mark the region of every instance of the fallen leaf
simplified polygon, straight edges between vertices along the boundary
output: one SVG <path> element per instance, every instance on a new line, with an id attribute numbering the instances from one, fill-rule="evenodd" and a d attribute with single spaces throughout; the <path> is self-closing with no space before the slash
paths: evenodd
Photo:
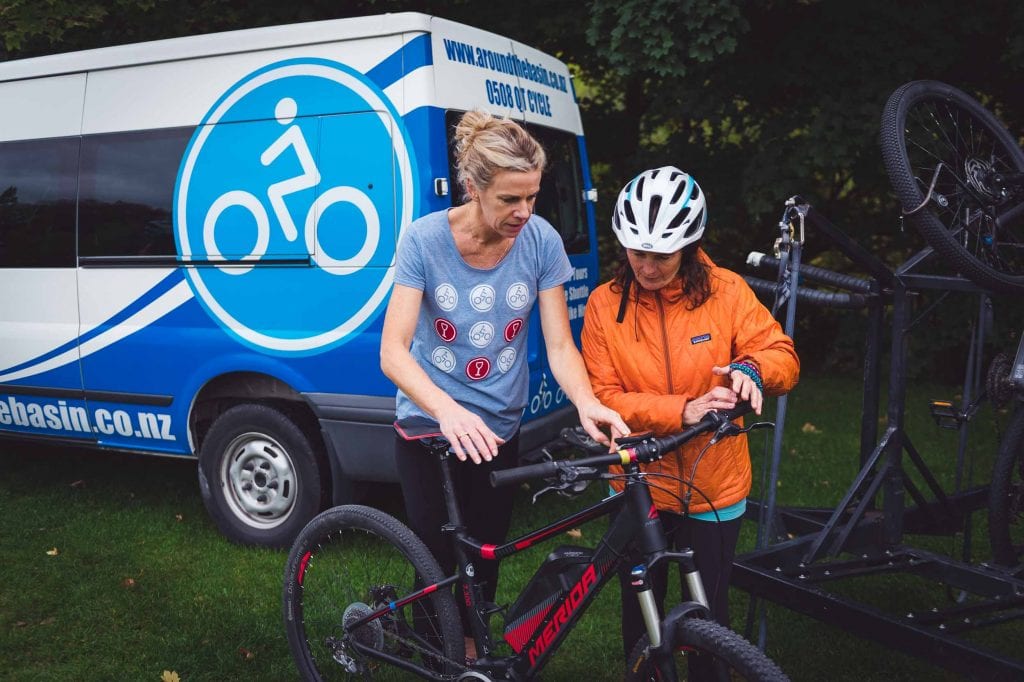
<path id="1" fill-rule="evenodd" d="M 85 480 L 76 480 L 70 484 L 70 487 L 74 488 L 78 488 L 85 487 Z"/>
<path id="2" fill-rule="evenodd" d="M 130 577 L 125 577 L 121 583 L 122 587 L 130 589 L 136 587 L 136 581 Z"/>
<path id="3" fill-rule="evenodd" d="M 581 529 L 576 528 L 566 531 L 566 535 L 572 538 L 577 539 L 581 539 L 583 535 Z"/>
<path id="4" fill-rule="evenodd" d="M 49 617 L 44 619 L 39 622 L 39 625 L 49 625 L 54 623 L 55 621 L 55 617 Z"/>
<path id="5" fill-rule="evenodd" d="M 22 621 L 18 621 L 14 623 L 15 627 L 23 627 L 27 626 L 27 622 Z"/>
<path id="6" fill-rule="evenodd" d="M 244 647 L 239 647 L 239 652 L 242 656 L 244 660 L 251 660 L 255 658 L 255 654 L 251 651 Z"/>
<path id="7" fill-rule="evenodd" d="M 46 554 L 50 556 L 56 556 L 59 554 L 59 550 L 55 547 L 51 549 L 46 551 Z"/>
<path id="8" fill-rule="evenodd" d="M 820 430 L 816 426 L 809 422 L 808 422 L 803 425 L 802 430 L 803 433 L 820 433 Z"/>
<path id="9" fill-rule="evenodd" d="M 182 522 L 183 520 L 183 515 L 181 514 L 177 514 L 176 513 L 175 518 L 178 522 Z"/>
<path id="10" fill-rule="evenodd" d="M 164 670 L 161 677 L 161 682 L 180 682 L 180 678 L 177 672 L 174 671 Z"/>

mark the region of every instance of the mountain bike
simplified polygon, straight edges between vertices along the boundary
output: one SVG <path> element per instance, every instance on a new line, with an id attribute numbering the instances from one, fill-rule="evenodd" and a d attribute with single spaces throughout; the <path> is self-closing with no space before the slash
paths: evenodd
<path id="1" fill-rule="evenodd" d="M 693 549 L 671 552 L 648 486 L 658 485 L 658 475 L 647 476 L 638 465 L 655 461 L 697 436 L 710 433 L 704 451 L 723 438 L 772 424 L 760 422 L 744 429 L 732 421 L 739 413 L 709 413 L 701 422 L 677 434 L 662 437 L 638 436 L 620 442 L 618 452 L 541 462 L 491 473 L 492 486 L 509 485 L 546 478 L 545 492 L 577 493 L 590 481 L 616 478 L 625 482 L 625 489 L 573 514 L 500 545 L 484 544 L 467 535 L 451 481 L 448 445 L 433 423 L 409 420 L 395 425 L 406 439 L 418 439 L 440 464 L 450 522 L 445 528 L 454 543 L 458 571 L 446 578 L 421 540 L 396 519 L 376 509 L 354 505 L 335 507 L 314 518 L 298 536 L 287 558 L 283 593 L 285 626 L 291 654 L 303 679 L 388 678 L 410 673 L 432 680 L 531 680 L 544 667 L 609 580 L 625 569 L 640 604 L 647 632 L 635 646 L 626 667 L 626 680 L 676 680 L 692 658 L 730 679 L 786 681 L 785 673 L 763 653 L 731 630 L 711 620 L 702 581 L 695 566 Z M 481 586 L 475 577 L 474 562 L 501 560 L 580 525 L 601 517 L 610 517 L 608 529 L 595 548 L 559 546 L 550 553 L 510 607 L 484 602 Z M 679 564 L 690 598 L 661 617 L 647 577 L 651 568 L 666 561 Z M 466 661 L 463 627 L 452 591 L 463 601 L 479 658 Z M 514 653 L 500 656 L 490 633 L 490 616 L 504 611 L 504 639 Z M 593 450 L 576 432 L 565 430 L 562 437 L 592 454 Z M 622 474 L 607 473 L 611 464 L 622 466 Z"/>
<path id="2" fill-rule="evenodd" d="M 904 211 L 935 252 L 967 278 L 994 292 L 1024 293 L 1024 157 L 1016 138 L 978 101 L 954 87 L 935 81 L 924 80 L 906 83 L 891 94 L 884 109 L 881 124 L 881 148 L 886 170 Z"/>

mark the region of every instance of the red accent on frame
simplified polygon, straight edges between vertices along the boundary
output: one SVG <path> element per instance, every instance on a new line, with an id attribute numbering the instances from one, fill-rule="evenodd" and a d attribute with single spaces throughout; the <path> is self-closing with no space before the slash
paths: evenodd
<path id="1" fill-rule="evenodd" d="M 648 518 L 653 519 L 658 518 L 658 511 L 655 505 L 652 503 L 648 513 Z"/>
<path id="2" fill-rule="evenodd" d="M 550 611 L 554 606 L 554 602 L 546 608 L 539 610 L 538 613 L 523 622 L 513 629 L 505 633 L 505 639 L 516 653 L 520 653 L 537 626 Z"/>
<path id="3" fill-rule="evenodd" d="M 298 578 L 298 582 L 300 586 L 303 584 L 304 579 L 304 575 L 306 571 L 309 561 L 311 557 L 311 552 L 307 551 L 303 557 L 300 564 Z"/>
<path id="4" fill-rule="evenodd" d="M 496 545 L 492 544 L 485 544 L 481 546 L 480 554 L 483 559 L 493 560 L 497 557 L 495 555 Z"/>

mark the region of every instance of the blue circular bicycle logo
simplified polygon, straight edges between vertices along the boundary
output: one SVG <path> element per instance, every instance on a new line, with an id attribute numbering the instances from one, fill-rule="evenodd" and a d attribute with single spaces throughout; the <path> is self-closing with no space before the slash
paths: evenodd
<path id="1" fill-rule="evenodd" d="M 365 76 L 341 64 L 319 59 L 296 59 L 269 65 L 240 80 L 213 106 L 195 132 L 182 161 L 175 193 L 175 237 L 182 260 L 196 264 L 185 269 L 190 286 L 204 307 L 230 333 L 251 346 L 284 353 L 311 353 L 344 342 L 371 321 L 380 310 L 393 282 L 392 263 L 399 229 L 411 222 L 415 209 L 415 176 L 411 145 L 399 115 L 383 93 Z"/>

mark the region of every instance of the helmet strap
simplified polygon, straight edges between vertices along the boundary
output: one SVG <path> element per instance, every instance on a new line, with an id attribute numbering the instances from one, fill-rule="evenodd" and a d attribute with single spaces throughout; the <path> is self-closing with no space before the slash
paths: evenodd
<path id="1" fill-rule="evenodd" d="M 626 270 L 624 278 L 623 289 L 621 297 L 620 304 L 616 320 L 618 324 L 622 324 L 626 310 L 629 295 L 634 277 L 633 275 L 632 268 L 627 264 Z"/>

